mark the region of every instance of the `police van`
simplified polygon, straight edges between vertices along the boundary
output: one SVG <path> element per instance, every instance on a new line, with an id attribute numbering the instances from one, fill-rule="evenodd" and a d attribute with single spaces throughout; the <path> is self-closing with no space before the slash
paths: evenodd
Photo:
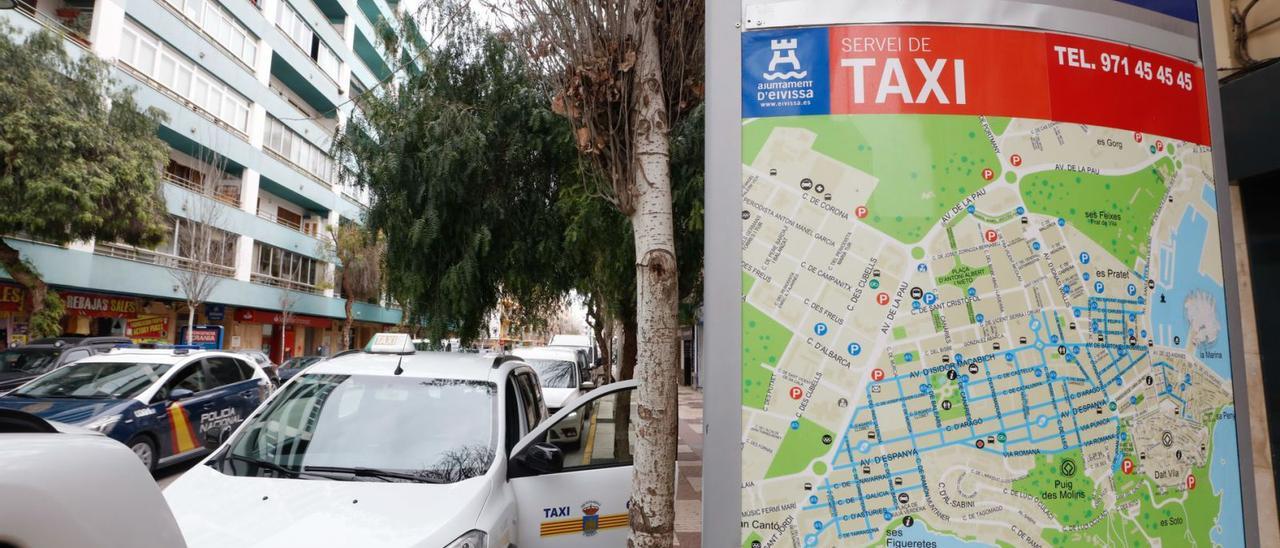
<path id="1" fill-rule="evenodd" d="M 169 486 L 164 492 L 189 546 L 404 546 L 439 548 L 519 548 L 624 546 L 627 534 L 633 445 L 628 426 L 635 414 L 633 382 L 611 384 L 569 403 L 549 417 L 535 369 L 517 357 L 417 351 L 408 335 L 378 333 L 365 351 L 343 355 L 315 364 L 286 384 L 232 433 L 203 461 Z M 577 448 L 555 443 L 548 434 L 562 421 L 582 422 L 583 436 Z"/>

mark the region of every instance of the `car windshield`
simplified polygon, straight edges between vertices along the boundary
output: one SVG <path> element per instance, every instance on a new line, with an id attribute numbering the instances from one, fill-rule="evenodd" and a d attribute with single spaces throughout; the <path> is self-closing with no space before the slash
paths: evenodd
<path id="1" fill-rule="evenodd" d="M 524 359 L 536 370 L 541 386 L 548 388 L 578 388 L 575 379 L 576 363 L 571 361 L 551 359 Z"/>
<path id="2" fill-rule="evenodd" d="M 61 349 L 51 348 L 40 348 L 20 347 L 0 352 L 0 373 L 39 374 L 48 371 L 56 362 L 61 353 Z"/>
<path id="3" fill-rule="evenodd" d="M 282 390 L 265 411 L 250 419 L 227 453 L 210 464 L 228 475 L 314 479 L 318 476 L 361 481 L 414 481 L 434 483 L 456 482 L 485 473 L 495 457 L 496 429 L 494 422 L 496 386 L 488 382 L 362 375 L 304 374 Z"/>
<path id="4" fill-rule="evenodd" d="M 100 362 L 86 363 L 82 362 L 59 369 L 24 386 L 12 393 L 17 396 L 51 398 L 104 399 L 123 399 L 133 397 L 158 381 L 172 365 L 166 364 L 128 362 Z"/>

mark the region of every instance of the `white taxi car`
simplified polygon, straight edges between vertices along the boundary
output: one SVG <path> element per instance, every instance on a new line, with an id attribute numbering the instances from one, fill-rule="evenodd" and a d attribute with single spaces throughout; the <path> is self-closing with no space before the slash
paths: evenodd
<path id="1" fill-rule="evenodd" d="M 634 419 L 634 383 L 616 383 L 595 391 L 549 418 L 533 368 L 515 356 L 483 357 L 472 354 L 416 352 L 408 336 L 378 334 L 366 352 L 345 355 L 315 364 L 276 392 L 208 457 L 163 492 L 189 546 L 406 546 L 433 548 L 523 548 L 624 546 L 627 537 L 633 442 L 627 425 Z M 584 418 L 584 438 L 580 448 L 568 451 L 548 442 L 548 432 L 573 412 Z"/>
<path id="2" fill-rule="evenodd" d="M 566 405 L 595 388 L 594 382 L 583 380 L 576 349 L 564 347 L 527 347 L 512 350 L 511 354 L 516 356 L 534 368 L 540 383 L 549 412 L 556 413 Z M 558 427 L 550 431 L 550 441 L 576 448 L 581 442 L 582 423 L 583 417 L 571 412 Z"/>

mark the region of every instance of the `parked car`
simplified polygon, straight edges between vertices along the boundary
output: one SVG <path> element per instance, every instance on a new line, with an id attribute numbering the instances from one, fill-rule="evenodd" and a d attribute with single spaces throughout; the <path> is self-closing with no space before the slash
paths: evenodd
<path id="1" fill-rule="evenodd" d="M 626 421 L 635 420 L 631 401 L 635 383 L 617 383 L 594 392 L 549 418 L 533 368 L 518 357 L 415 351 L 409 336 L 379 334 L 367 351 L 329 358 L 306 369 L 276 393 L 201 464 L 182 475 L 164 491 L 189 546 L 362 546 L 447 548 L 512 547 L 530 548 L 623 546 L 627 533 L 632 465 Z M 591 445 L 569 452 L 547 442 L 548 433 L 573 413 L 589 418 Z M 221 435 L 205 438 L 217 445 Z"/>
<path id="2" fill-rule="evenodd" d="M 27 344 L 10 348 L 0 353 L 0 395 L 26 383 L 42 374 L 93 355 L 106 352 L 115 347 L 132 345 L 131 339 L 124 337 L 97 337 L 66 336 L 36 339 Z"/>
<path id="3" fill-rule="evenodd" d="M 589 335 L 564 335 L 553 335 L 548 346 L 558 348 L 571 348 L 579 351 L 582 355 L 580 359 L 583 363 L 583 378 L 590 379 L 597 375 L 603 376 L 603 370 L 597 371 L 597 368 L 603 365 L 603 360 L 598 354 L 595 343 Z"/>
<path id="4" fill-rule="evenodd" d="M 201 436 L 207 432 L 237 425 L 264 400 L 270 388 L 263 369 L 232 353 L 178 349 L 120 349 L 90 357 L 46 374 L 0 398 L 0 408 L 24 411 L 46 419 L 80 426 L 100 432 L 126 445 L 149 469 L 199 455 L 205 451 Z"/>
<path id="5" fill-rule="evenodd" d="M 234 352 L 248 357 L 254 361 L 259 367 L 265 371 L 271 382 L 273 388 L 279 387 L 282 381 L 279 374 L 278 367 L 269 357 L 267 354 L 259 350 L 235 350 Z"/>
<path id="6" fill-rule="evenodd" d="M 511 353 L 533 367 L 537 374 L 547 406 L 551 413 L 555 413 L 587 392 L 595 388 L 595 383 L 582 380 L 578 359 L 580 350 L 562 347 L 531 347 L 515 349 Z M 565 420 L 560 429 L 550 431 L 551 441 L 573 447 L 577 447 L 581 440 L 582 424 L 583 417 L 577 415 L 576 420 Z"/>
<path id="7" fill-rule="evenodd" d="M 97 432 L 47 421 L 33 415 L 13 410 L 0 410 L 0 494 L 0 544 L 5 547 L 78 546 L 184 547 L 184 539 L 155 481 L 127 448 Z"/>
<path id="8" fill-rule="evenodd" d="M 285 382 L 309 366 L 325 358 L 322 356 L 301 356 L 292 358 L 287 361 L 279 367 L 278 373 L 281 383 Z"/>

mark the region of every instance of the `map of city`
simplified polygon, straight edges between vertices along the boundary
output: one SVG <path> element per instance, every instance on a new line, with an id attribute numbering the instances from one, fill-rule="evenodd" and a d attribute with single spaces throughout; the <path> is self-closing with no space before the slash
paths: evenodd
<path id="1" fill-rule="evenodd" d="M 742 539 L 744 547 L 865 546 L 1243 546 L 1230 363 L 1212 159 L 1209 147 L 1132 131 L 1032 119 L 949 115 L 881 114 L 747 118 L 742 125 L 743 429 Z"/>

